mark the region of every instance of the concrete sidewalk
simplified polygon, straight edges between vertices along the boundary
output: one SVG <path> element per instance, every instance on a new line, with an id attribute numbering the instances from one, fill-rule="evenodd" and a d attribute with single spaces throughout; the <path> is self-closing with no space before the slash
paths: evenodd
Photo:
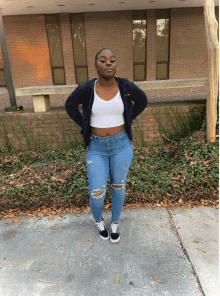
<path id="1" fill-rule="evenodd" d="M 165 295 L 170 296 L 219 296 L 218 224 L 219 216 L 218 209 L 206 207 L 202 208 L 178 208 L 168 209 L 158 208 L 123 209 L 119 223 L 121 238 L 118 244 L 113 244 L 100 238 L 91 213 L 77 215 L 67 215 L 63 218 L 57 217 L 53 220 L 44 217 L 42 220 L 21 218 L 17 223 L 10 223 L 10 220 L 0 220 L 0 296 L 30 296 L 34 295 L 57 296 L 122 296 L 140 296 L 144 295 L 157 296 Z M 103 211 L 103 217 L 109 227 L 111 218 L 111 211 Z M 24 224 L 20 224 L 22 219 Z"/>

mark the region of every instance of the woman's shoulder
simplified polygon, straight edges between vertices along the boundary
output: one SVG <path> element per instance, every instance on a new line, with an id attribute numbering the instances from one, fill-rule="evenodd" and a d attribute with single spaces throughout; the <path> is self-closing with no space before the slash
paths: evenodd
<path id="1" fill-rule="evenodd" d="M 132 86 L 133 82 L 130 81 L 126 78 L 119 77 L 115 77 L 118 81 L 120 83 L 123 85 L 128 86 L 126 85 L 131 86 Z"/>
<path id="2" fill-rule="evenodd" d="M 77 87 L 80 89 L 84 89 L 88 87 L 93 87 L 94 85 L 94 81 L 95 83 L 96 78 L 89 80 L 85 82 L 79 83 Z"/>

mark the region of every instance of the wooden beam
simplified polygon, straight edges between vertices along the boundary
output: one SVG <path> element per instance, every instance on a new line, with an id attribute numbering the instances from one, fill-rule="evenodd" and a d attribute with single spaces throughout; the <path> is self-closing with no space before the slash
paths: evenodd
<path id="1" fill-rule="evenodd" d="M 207 140 L 211 142 L 215 142 L 216 138 L 216 133 L 217 111 L 218 84 L 219 72 L 219 43 L 217 34 L 218 24 L 215 15 L 215 11 L 214 0 L 204 0 L 204 13 L 205 21 L 206 35 L 208 54 L 208 82 L 207 105 Z"/>

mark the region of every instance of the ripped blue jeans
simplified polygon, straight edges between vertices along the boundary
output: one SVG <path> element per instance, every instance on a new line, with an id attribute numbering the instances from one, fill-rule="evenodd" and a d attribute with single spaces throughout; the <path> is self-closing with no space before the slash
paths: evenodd
<path id="1" fill-rule="evenodd" d="M 125 130 L 113 136 L 103 137 L 96 136 L 92 134 L 90 143 L 87 150 L 86 161 L 89 186 L 89 197 L 91 210 L 96 222 L 101 221 L 102 217 L 102 211 L 106 194 L 107 184 L 109 173 L 110 175 L 110 187 L 112 195 L 112 222 L 118 222 L 122 211 L 125 197 L 125 189 L 127 174 L 130 167 L 133 156 L 133 149 L 129 138 Z"/>

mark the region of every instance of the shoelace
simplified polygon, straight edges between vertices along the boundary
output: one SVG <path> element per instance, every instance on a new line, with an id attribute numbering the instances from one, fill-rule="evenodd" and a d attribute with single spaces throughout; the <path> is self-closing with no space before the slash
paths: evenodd
<path id="1" fill-rule="evenodd" d="M 105 229 L 104 226 L 104 221 L 103 220 L 101 221 L 96 223 L 100 230 L 103 231 Z"/>
<path id="2" fill-rule="evenodd" d="M 118 229 L 118 224 L 112 223 L 111 224 L 111 228 L 113 233 L 117 233 Z"/>

